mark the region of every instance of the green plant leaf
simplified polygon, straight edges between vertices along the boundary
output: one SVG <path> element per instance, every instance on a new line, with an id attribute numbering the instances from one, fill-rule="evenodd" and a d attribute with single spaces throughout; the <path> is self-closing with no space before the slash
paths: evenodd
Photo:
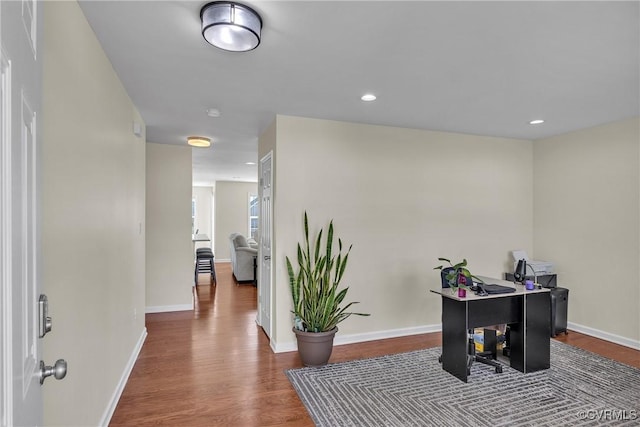
<path id="1" fill-rule="evenodd" d="M 346 311 L 353 303 L 342 306 L 348 291 L 348 287 L 340 290 L 339 285 L 344 275 L 352 245 L 345 252 L 342 240 L 338 237 L 337 254 L 333 253 L 334 233 L 334 226 L 331 220 L 324 241 L 322 229 L 318 232 L 313 241 L 310 240 L 308 215 L 305 210 L 304 217 L 304 244 L 297 243 L 297 252 L 298 268 L 296 272 L 289 258 L 285 257 L 293 301 L 294 327 L 301 328 L 307 331 L 320 332 L 331 330 L 339 323 L 353 314 L 363 316 L 369 315 L 362 313 L 353 313 Z"/>
<path id="2" fill-rule="evenodd" d="M 471 275 L 472 279 L 475 279 L 475 281 L 483 284 L 485 283 L 482 279 L 474 275 Z"/>
<path id="3" fill-rule="evenodd" d="M 460 276 L 464 277 L 473 281 L 474 277 L 478 281 L 484 283 L 484 282 L 472 274 L 466 267 L 468 264 L 466 259 L 464 259 L 460 262 L 454 265 L 449 259 L 443 258 L 438 258 L 439 261 L 445 261 L 449 263 L 452 269 L 445 275 L 445 279 L 450 287 L 454 289 L 454 290 L 459 287 L 467 288 L 469 287 L 460 283 Z M 442 265 L 433 268 L 436 269 L 443 270 L 444 266 Z"/>

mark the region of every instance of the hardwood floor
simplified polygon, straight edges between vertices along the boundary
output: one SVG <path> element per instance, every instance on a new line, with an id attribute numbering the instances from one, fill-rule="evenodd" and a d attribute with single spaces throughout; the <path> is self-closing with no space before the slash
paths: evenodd
<path id="1" fill-rule="evenodd" d="M 273 354 L 270 348 L 267 337 L 256 324 L 256 288 L 251 285 L 234 284 L 229 263 L 216 264 L 218 286 L 197 286 L 195 311 L 151 314 L 146 315 L 147 337 L 109 426 L 137 426 L 158 425 L 181 426 L 314 426 L 283 370 L 302 366 L 296 352 Z M 335 347 L 330 362 L 337 362 L 433 347 L 441 345 L 441 333 L 432 333 Z M 575 332 L 559 336 L 558 340 L 640 368 L 640 351 L 610 343 Z M 207 283 L 206 276 L 201 276 L 202 283 Z"/>

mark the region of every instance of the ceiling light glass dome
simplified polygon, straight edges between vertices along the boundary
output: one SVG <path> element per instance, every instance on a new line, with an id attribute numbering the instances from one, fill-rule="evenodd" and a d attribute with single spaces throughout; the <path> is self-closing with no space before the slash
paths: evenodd
<path id="1" fill-rule="evenodd" d="M 227 51 L 242 52 L 255 49 L 259 45 L 260 40 L 262 21 L 259 15 L 252 9 L 248 6 L 233 2 L 212 2 L 205 5 L 201 10 L 202 34 L 206 41 L 219 48 Z"/>

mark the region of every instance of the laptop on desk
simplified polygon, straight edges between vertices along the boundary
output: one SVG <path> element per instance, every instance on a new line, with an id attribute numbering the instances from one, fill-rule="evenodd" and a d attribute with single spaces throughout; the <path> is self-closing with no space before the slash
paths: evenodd
<path id="1" fill-rule="evenodd" d="M 481 283 L 477 285 L 479 290 L 483 290 L 490 295 L 495 294 L 499 294 L 510 293 L 515 292 L 516 289 L 512 287 L 495 284 L 483 284 Z"/>

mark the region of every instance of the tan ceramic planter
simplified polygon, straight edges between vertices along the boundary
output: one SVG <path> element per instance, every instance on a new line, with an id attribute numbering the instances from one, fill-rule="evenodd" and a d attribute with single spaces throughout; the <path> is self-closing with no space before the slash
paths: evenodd
<path id="1" fill-rule="evenodd" d="M 336 327 L 330 331 L 317 333 L 300 331 L 294 328 L 293 331 L 296 335 L 299 355 L 304 365 L 310 367 L 322 366 L 327 364 L 332 352 L 334 336 L 339 329 Z"/>

